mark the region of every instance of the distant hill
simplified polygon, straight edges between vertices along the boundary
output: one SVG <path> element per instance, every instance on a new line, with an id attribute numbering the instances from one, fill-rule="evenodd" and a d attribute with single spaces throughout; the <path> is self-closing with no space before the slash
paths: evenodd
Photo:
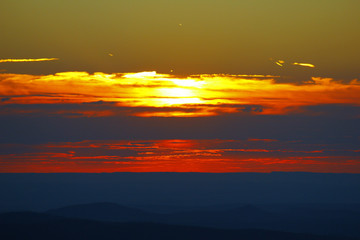
<path id="1" fill-rule="evenodd" d="M 309 234 L 301 234 L 273 231 L 251 229 L 241 230 L 230 230 L 184 226 L 176 226 L 163 224 L 145 223 L 128 223 L 102 222 L 89 220 L 58 218 L 51 218 L 46 214 L 33 214 L 28 213 L 12 213 L 0 214 L 1 223 L 0 224 L 0 239 L 5 240 L 22 240 L 26 239 L 47 240 L 73 239 L 80 240 L 84 239 L 89 240 L 110 240 L 114 239 L 149 240 L 169 240 L 167 239 L 176 240 L 197 240 L 201 239 L 212 240 L 251 240 L 273 240 L 337 240 L 351 240 L 351 238 L 341 237 L 318 236 Z M 38 221 L 41 218 L 48 221 Z M 17 219 L 18 224 L 12 220 Z"/>
<path id="2" fill-rule="evenodd" d="M 19 210 L 44 211 L 49 209 L 81 203 L 104 202 L 113 202 L 126 205 L 151 205 L 202 206 L 230 204 L 253 204 L 257 206 L 261 204 L 297 204 L 301 203 L 338 204 L 345 204 L 349 203 L 360 204 L 360 174 L 310 173 L 293 172 L 255 173 L 157 173 L 147 172 L 143 173 L 0 173 L 0 212 Z"/>
<path id="3" fill-rule="evenodd" d="M 43 223 L 51 221 L 64 219 L 65 218 L 61 217 L 44 213 L 30 212 L 8 212 L 6 213 L 1 213 L 0 216 L 0 224 L 20 224 L 39 223 Z"/>
<path id="4" fill-rule="evenodd" d="M 244 205 L 231 209 L 219 210 L 198 210 L 178 212 L 165 214 L 155 213 L 124 206 L 112 203 L 96 203 L 90 204 L 76 205 L 50 210 L 45 213 L 62 217 L 83 219 L 104 221 L 125 222 L 147 222 L 179 225 L 183 225 L 220 228 L 225 229 L 245 229 L 252 228 L 279 231 L 296 232 L 327 235 L 334 235 L 354 237 L 360 237 L 360 212 L 345 210 L 332 210 L 308 208 L 292 208 L 285 211 L 271 211 L 252 205 Z"/>
<path id="5" fill-rule="evenodd" d="M 188 224 L 198 226 L 216 227 L 225 228 L 237 229 L 242 228 L 257 228 L 260 223 L 272 222 L 276 215 L 267 211 L 252 205 L 246 205 L 228 210 L 209 211 L 211 210 L 203 211 L 193 211 L 172 213 L 167 215 L 167 222 L 175 224 Z"/>

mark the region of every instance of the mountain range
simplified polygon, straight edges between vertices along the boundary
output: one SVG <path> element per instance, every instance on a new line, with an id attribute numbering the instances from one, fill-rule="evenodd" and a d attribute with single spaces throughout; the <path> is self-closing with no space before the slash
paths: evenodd
<path id="1" fill-rule="evenodd" d="M 334 209 L 303 207 L 284 208 L 280 210 L 268 209 L 253 205 L 244 205 L 229 209 L 224 208 L 203 209 L 162 213 L 122 205 L 114 203 L 102 202 L 104 203 L 81 204 L 52 209 L 44 212 L 16 212 L 4 213 L 0 215 L 0 224 L 3 226 L 10 224 L 12 226 L 17 225 L 28 226 L 29 223 L 37 225 L 50 225 L 55 222 L 67 225 L 69 221 L 81 225 L 98 224 L 114 226 L 113 224 L 139 224 L 146 229 L 149 225 L 158 226 L 190 226 L 196 229 L 221 229 L 224 231 L 243 231 L 246 229 L 255 229 L 267 232 L 269 231 L 307 234 L 314 235 L 351 237 L 360 239 L 360 212 L 356 210 L 338 209 Z"/>
<path id="2" fill-rule="evenodd" d="M 256 229 L 247 229 L 237 230 L 210 228 L 180 225 L 174 225 L 155 223 L 130 223 L 110 222 L 55 216 L 45 213 L 23 212 L 13 212 L 11 213 L 4 213 L 0 214 L 0 239 L 9 240 L 37 239 L 38 240 L 52 239 L 56 240 L 65 239 L 85 239 L 89 240 L 102 239 L 106 240 L 119 239 L 127 239 L 136 240 L 155 239 L 159 240 L 172 239 L 177 240 L 183 239 L 194 240 L 202 239 L 213 240 L 217 239 L 228 240 L 242 239 L 243 240 L 258 240 L 262 239 L 273 240 L 286 240 L 290 239 L 295 240 L 353 240 L 356 238 L 344 237 L 322 236 L 311 234 L 294 233 Z M 100 204 L 96 204 L 98 208 Z"/>

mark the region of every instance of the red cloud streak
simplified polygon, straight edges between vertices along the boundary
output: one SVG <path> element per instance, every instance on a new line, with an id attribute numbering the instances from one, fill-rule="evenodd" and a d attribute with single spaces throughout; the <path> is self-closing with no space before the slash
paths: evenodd
<path id="1" fill-rule="evenodd" d="M 251 139 L 247 141 L 235 140 L 172 140 L 136 141 L 90 141 L 28 145 L 1 145 L 0 147 L 9 150 L 6 154 L 0 155 L 0 172 L 260 172 L 283 171 L 332 172 L 360 173 L 360 160 L 359 149 L 333 150 L 322 145 L 321 149 L 304 144 L 295 146 L 291 142 L 271 141 L 264 141 Z M 18 149 L 23 149 L 20 154 Z"/>

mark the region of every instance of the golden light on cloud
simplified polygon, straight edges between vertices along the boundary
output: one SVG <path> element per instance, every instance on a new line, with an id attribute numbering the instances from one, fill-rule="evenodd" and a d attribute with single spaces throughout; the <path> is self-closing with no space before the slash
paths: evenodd
<path id="1" fill-rule="evenodd" d="M 58 58 L 37 58 L 35 59 L 0 59 L 0 63 L 7 62 L 34 62 L 51 61 L 55 61 L 60 59 Z"/>
<path id="2" fill-rule="evenodd" d="M 99 72 L 92 74 L 85 72 L 66 72 L 50 75 L 0 74 L 0 94 L 5 100 L 0 102 L 1 105 L 22 104 L 69 104 L 92 103 L 104 104 L 111 103 L 114 109 L 100 109 L 96 110 L 90 109 L 92 105 L 88 104 L 89 109 L 76 112 L 87 116 L 107 116 L 119 113 L 121 108 L 131 108 L 135 110 L 127 110 L 126 114 L 144 117 L 158 116 L 165 117 L 195 117 L 239 113 L 264 114 L 285 114 L 296 111 L 301 111 L 301 107 L 323 104 L 341 104 L 360 105 L 360 83 L 357 79 L 347 83 L 328 78 L 315 78 L 310 82 L 301 84 L 285 83 L 278 83 L 275 76 L 210 74 L 194 75 L 180 78 L 174 75 L 160 74 L 154 72 L 124 73 L 118 73 L 108 74 Z M 62 114 L 70 110 L 63 110 Z"/>
<path id="3" fill-rule="evenodd" d="M 315 65 L 310 63 L 292 62 L 294 63 L 290 63 L 291 65 L 300 66 L 306 67 L 315 68 Z M 274 62 L 277 65 L 281 67 L 285 66 L 286 62 L 283 60 L 274 60 L 271 58 L 270 60 Z"/>
<path id="4" fill-rule="evenodd" d="M 279 60 L 275 62 L 277 65 L 282 67 L 285 62 L 286 61 L 280 60 Z"/>
<path id="5" fill-rule="evenodd" d="M 315 65 L 308 63 L 301 63 L 295 62 L 291 64 L 301 66 L 313 68 L 315 67 Z"/>

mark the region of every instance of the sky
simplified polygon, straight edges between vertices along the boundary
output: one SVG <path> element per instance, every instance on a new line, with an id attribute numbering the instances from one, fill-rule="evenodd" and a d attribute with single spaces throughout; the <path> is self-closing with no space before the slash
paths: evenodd
<path id="1" fill-rule="evenodd" d="M 0 172 L 261 172 L 286 171 L 360 173 L 360 95 L 359 60 L 360 46 L 359 17 L 360 2 L 356 0 L 253 1 L 215 0 L 133 1 L 53 0 L 2 0 L 0 6 Z"/>

